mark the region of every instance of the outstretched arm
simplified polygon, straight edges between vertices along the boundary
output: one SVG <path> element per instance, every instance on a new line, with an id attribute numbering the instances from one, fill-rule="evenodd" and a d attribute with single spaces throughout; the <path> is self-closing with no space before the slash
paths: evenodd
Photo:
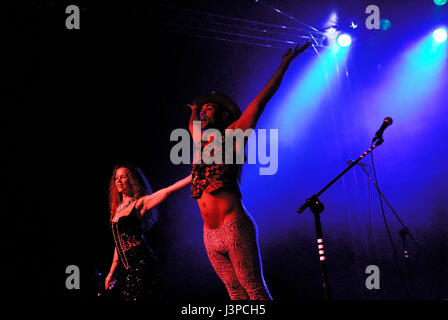
<path id="1" fill-rule="evenodd" d="M 185 178 L 179 181 L 168 187 L 162 189 L 150 195 L 144 196 L 137 200 L 135 207 L 142 216 L 147 212 L 154 207 L 158 205 L 162 202 L 172 193 L 184 187 L 189 184 L 192 180 L 191 175 L 190 175 Z"/>
<path id="2" fill-rule="evenodd" d="M 272 97 L 278 89 L 280 85 L 284 75 L 293 59 L 307 49 L 312 43 L 308 42 L 301 46 L 298 44 L 294 49 L 290 49 L 283 55 L 280 66 L 278 68 L 263 88 L 255 98 L 248 106 L 239 119 L 232 124 L 229 128 L 234 129 L 241 129 L 244 131 L 249 128 L 254 129 L 267 103 Z"/>
<path id="3" fill-rule="evenodd" d="M 164 189 L 168 190 L 167 191 L 169 195 L 170 194 L 188 185 L 192 180 L 192 176 L 190 175 L 183 179 L 178 181 L 172 185 Z"/>

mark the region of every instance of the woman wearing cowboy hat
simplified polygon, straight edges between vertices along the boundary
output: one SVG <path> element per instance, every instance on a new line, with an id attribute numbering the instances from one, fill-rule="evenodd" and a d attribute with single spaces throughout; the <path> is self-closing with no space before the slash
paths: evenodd
<path id="1" fill-rule="evenodd" d="M 239 186 L 242 164 L 229 164 L 222 161 L 213 163 L 203 161 L 193 164 L 192 173 L 192 190 L 191 195 L 198 203 L 204 223 L 204 242 L 208 257 L 215 271 L 225 285 L 231 300 L 271 300 L 272 298 L 264 281 L 258 243 L 257 227 L 253 219 L 244 206 Z M 189 128 L 194 138 L 193 131 L 194 121 L 201 121 L 201 130 L 214 129 L 218 130 L 222 133 L 221 143 L 223 147 L 226 139 L 225 129 L 241 130 L 254 129 L 261 114 L 267 104 L 279 87 L 283 77 L 290 64 L 296 56 L 308 48 L 312 43 L 308 42 L 302 46 L 297 45 L 293 50 L 289 49 L 283 56 L 279 67 L 261 91 L 249 105 L 242 114 L 237 104 L 224 94 L 215 91 L 210 94 L 196 98 L 190 106 L 192 111 Z M 245 147 L 234 143 L 234 150 L 237 155 Z M 204 143 L 201 135 L 199 141 L 194 142 L 202 144 L 202 149 L 213 140 Z"/>

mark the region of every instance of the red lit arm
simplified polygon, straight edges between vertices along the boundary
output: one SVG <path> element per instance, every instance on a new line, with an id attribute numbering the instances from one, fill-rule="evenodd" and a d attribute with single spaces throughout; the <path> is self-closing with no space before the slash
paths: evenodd
<path id="1" fill-rule="evenodd" d="M 179 181 L 168 187 L 162 189 L 150 195 L 147 195 L 137 200 L 135 207 L 142 216 L 147 212 L 154 207 L 158 205 L 162 202 L 172 193 L 184 187 L 189 184 L 192 180 L 191 175 L 190 175 L 185 178 Z"/>
<path id="2" fill-rule="evenodd" d="M 189 184 L 192 180 L 192 176 L 190 175 L 183 179 L 178 181 L 172 185 L 166 188 L 168 193 L 170 194 L 176 191 L 181 189 Z"/>
<path id="3" fill-rule="evenodd" d="M 190 133 L 194 138 L 193 131 L 193 121 L 200 121 L 200 117 L 199 112 L 200 114 L 200 109 L 197 105 L 193 104 L 194 105 L 188 104 L 187 104 L 191 109 L 191 114 L 189 122 L 189 129 Z"/>

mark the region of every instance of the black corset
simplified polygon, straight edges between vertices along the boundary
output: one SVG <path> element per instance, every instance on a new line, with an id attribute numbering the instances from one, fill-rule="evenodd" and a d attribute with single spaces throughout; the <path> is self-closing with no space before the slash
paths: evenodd
<path id="1" fill-rule="evenodd" d="M 131 249 L 139 246 L 144 245 L 143 231 L 140 220 L 138 219 L 136 210 L 133 208 L 129 215 L 120 217 L 117 222 L 111 223 L 112 231 L 117 251 L 121 261 L 125 269 L 129 269 L 130 265 L 129 258 L 127 255 L 127 251 Z"/>

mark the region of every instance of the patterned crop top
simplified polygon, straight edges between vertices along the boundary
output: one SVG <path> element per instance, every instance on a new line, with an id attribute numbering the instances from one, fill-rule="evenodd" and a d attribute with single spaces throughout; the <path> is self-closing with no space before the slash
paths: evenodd
<path id="1" fill-rule="evenodd" d="M 240 199 L 242 197 L 239 185 L 243 164 L 236 164 L 235 141 L 233 148 L 234 153 L 233 164 L 225 164 L 225 136 L 222 132 L 221 139 L 221 147 L 216 146 L 215 149 L 208 153 L 203 151 L 204 149 L 211 141 L 201 141 L 201 152 L 202 158 L 200 163 L 192 165 L 192 182 L 191 197 L 195 199 L 201 198 L 204 192 L 211 193 L 223 189 L 229 189 L 237 193 Z M 222 152 L 222 163 L 210 163 L 216 149 Z M 204 160 L 208 160 L 210 164 L 204 163 Z"/>

